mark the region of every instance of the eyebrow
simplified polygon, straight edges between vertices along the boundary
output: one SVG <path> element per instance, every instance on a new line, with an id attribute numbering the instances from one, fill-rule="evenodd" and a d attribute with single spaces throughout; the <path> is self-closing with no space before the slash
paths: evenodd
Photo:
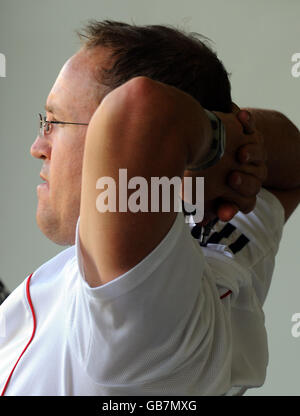
<path id="1" fill-rule="evenodd" d="M 46 111 L 55 115 L 61 116 L 63 117 L 65 116 L 64 113 L 58 106 L 54 105 L 47 105 L 47 103 L 44 107 Z"/>

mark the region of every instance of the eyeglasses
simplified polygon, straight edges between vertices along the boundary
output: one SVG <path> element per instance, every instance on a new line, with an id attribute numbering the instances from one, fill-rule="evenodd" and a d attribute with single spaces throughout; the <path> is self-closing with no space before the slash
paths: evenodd
<path id="1" fill-rule="evenodd" d="M 47 121 L 45 116 L 43 117 L 39 112 L 39 134 L 40 136 L 44 136 L 46 134 L 50 134 L 51 130 L 52 124 L 64 124 L 83 125 L 88 125 L 88 123 L 76 123 L 72 122 L 54 121 Z"/>

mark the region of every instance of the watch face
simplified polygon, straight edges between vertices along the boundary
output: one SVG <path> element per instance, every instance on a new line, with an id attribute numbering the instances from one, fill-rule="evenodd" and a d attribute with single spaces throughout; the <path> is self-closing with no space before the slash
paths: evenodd
<path id="1" fill-rule="evenodd" d="M 220 134 L 221 136 L 220 145 L 221 149 L 220 147 L 221 158 L 224 155 L 226 146 L 226 133 L 225 128 L 222 122 L 221 121 L 220 130 L 221 130 Z"/>
<path id="2" fill-rule="evenodd" d="M 211 123 L 213 133 L 213 137 L 210 150 L 205 162 L 201 163 L 201 165 L 194 167 L 188 167 L 185 169 L 193 171 L 198 170 L 203 170 L 213 166 L 221 159 L 224 154 L 225 150 L 226 142 L 226 135 L 225 128 L 221 120 L 213 113 L 205 109 L 205 111 Z"/>
<path id="3" fill-rule="evenodd" d="M 212 123 L 213 133 L 213 140 L 209 156 L 208 155 L 207 162 L 203 165 L 203 169 L 206 169 L 215 165 L 223 156 L 225 151 L 226 141 L 226 133 L 225 128 L 221 120 L 218 118 L 213 114 L 214 118 L 214 120 L 211 119 Z"/>

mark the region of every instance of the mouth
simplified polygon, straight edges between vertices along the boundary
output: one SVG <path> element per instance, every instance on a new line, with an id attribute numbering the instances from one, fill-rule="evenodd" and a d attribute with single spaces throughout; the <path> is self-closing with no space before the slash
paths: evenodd
<path id="1" fill-rule="evenodd" d="M 48 183 L 48 180 L 41 174 L 40 173 L 40 177 L 44 182 Z"/>
<path id="2" fill-rule="evenodd" d="M 43 176 L 40 173 L 40 178 L 44 181 L 36 187 L 39 189 L 43 189 L 44 188 L 48 189 L 49 187 L 49 183 L 47 179 Z"/>

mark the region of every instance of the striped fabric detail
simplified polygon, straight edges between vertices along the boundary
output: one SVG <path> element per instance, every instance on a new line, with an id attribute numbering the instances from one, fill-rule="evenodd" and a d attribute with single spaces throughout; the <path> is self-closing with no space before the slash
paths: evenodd
<path id="1" fill-rule="evenodd" d="M 236 228 L 236 227 L 229 223 L 227 223 L 220 232 L 215 232 L 211 235 L 207 241 L 207 244 L 219 244 L 222 239 L 224 238 L 228 238 L 233 232 Z"/>
<path id="2" fill-rule="evenodd" d="M 235 254 L 241 250 L 247 245 L 250 240 L 243 234 L 241 234 L 239 238 L 233 243 L 229 245 L 230 250 Z"/>
<path id="3" fill-rule="evenodd" d="M 235 226 L 230 223 L 226 223 L 226 224 L 221 230 L 217 232 L 215 231 L 208 239 L 205 245 L 210 244 L 220 244 L 222 240 L 230 237 L 234 231 L 238 230 Z M 244 234 L 240 234 L 240 236 L 234 241 L 227 247 L 233 252 L 231 253 L 235 254 L 242 250 L 250 241 Z M 191 234 L 194 238 L 199 240 L 201 233 L 202 228 L 200 224 L 196 224 L 191 230 Z"/>

